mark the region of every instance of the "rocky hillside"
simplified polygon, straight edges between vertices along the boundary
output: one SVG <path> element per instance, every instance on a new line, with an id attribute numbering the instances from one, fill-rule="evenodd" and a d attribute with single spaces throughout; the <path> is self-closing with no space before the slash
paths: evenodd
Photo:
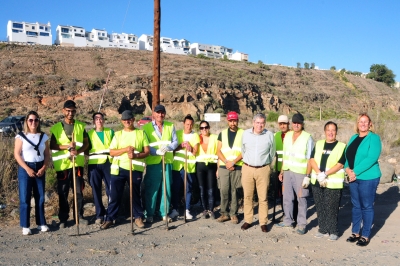
<path id="1" fill-rule="evenodd" d="M 205 112 L 214 112 L 225 113 L 230 110 L 238 111 L 243 118 L 250 117 L 255 111 L 271 111 L 288 114 L 298 111 L 302 113 L 310 120 L 319 118 L 319 110 L 321 106 L 323 118 L 348 118 L 365 109 L 380 108 L 390 109 L 396 114 L 399 110 L 399 92 L 375 81 L 332 71 L 311 70 L 274 66 L 260 65 L 251 63 L 217 60 L 211 60 L 186 56 L 161 54 L 161 101 L 166 106 L 170 119 L 181 119 L 187 112 L 198 117 Z M 152 53 L 145 51 L 134 51 L 118 49 L 86 48 L 70 48 L 51 46 L 23 46 L 0 44 L 0 116 L 11 114 L 23 114 L 32 109 L 37 110 L 46 120 L 55 121 L 61 113 L 62 103 L 68 98 L 76 100 L 79 105 L 81 120 L 91 116 L 92 112 L 98 110 L 106 80 L 109 72 L 108 89 L 105 94 L 102 109 L 110 120 L 118 120 L 119 113 L 126 109 L 131 109 L 138 114 L 150 114 L 152 95 Z"/>

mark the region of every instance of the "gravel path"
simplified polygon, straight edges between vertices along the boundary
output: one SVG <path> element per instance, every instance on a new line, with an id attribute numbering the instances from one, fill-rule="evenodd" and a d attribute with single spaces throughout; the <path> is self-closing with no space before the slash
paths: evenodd
<path id="1" fill-rule="evenodd" d="M 49 222 L 52 232 L 42 233 L 32 229 L 32 236 L 21 236 L 21 230 L 14 221 L 2 221 L 0 229 L 0 265 L 111 265 L 124 265 L 142 263 L 146 265 L 240 265 L 362 265 L 400 265 L 400 235 L 398 231 L 400 223 L 400 211 L 397 207 L 400 199 L 399 186 L 390 184 L 379 185 L 376 203 L 376 216 L 371 243 L 366 247 L 362 248 L 346 242 L 346 238 L 350 235 L 351 217 L 351 204 L 348 189 L 344 189 L 339 216 L 339 227 L 341 235 L 338 241 L 331 242 L 326 239 L 317 239 L 313 237 L 317 230 L 315 208 L 311 198 L 309 202 L 307 233 L 302 236 L 295 234 L 292 229 L 282 229 L 269 222 L 268 227 L 270 231 L 266 234 L 261 232 L 258 222 L 246 231 L 241 231 L 242 217 L 239 226 L 228 222 L 221 224 L 209 219 L 199 219 L 184 224 L 182 218 L 170 224 L 170 231 L 165 230 L 164 222 L 158 222 L 142 230 L 137 229 L 134 236 L 130 231 L 130 220 L 128 219 L 119 225 L 101 232 L 97 225 L 80 226 L 80 235 L 76 236 L 76 226 L 71 226 L 65 229 L 59 229 L 54 221 Z M 270 220 L 272 217 L 272 208 L 270 208 Z"/>

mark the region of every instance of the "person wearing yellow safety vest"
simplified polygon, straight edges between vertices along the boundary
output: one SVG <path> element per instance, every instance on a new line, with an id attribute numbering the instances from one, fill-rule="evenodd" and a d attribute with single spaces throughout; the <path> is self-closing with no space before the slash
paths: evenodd
<path id="1" fill-rule="evenodd" d="M 106 211 L 102 201 L 102 180 L 103 180 L 107 197 L 110 195 L 109 190 L 111 176 L 110 169 L 112 160 L 110 155 L 109 146 L 114 135 L 114 131 L 109 128 L 104 128 L 104 114 L 97 112 L 92 115 L 95 128 L 88 131 L 89 142 L 88 157 L 89 184 L 91 185 L 95 208 L 96 216 L 95 224 L 102 224 L 104 221 L 104 216 L 106 215 Z"/>
<path id="2" fill-rule="evenodd" d="M 171 218 L 168 217 L 171 194 L 170 187 L 172 175 L 173 151 L 178 147 L 178 141 L 175 128 L 173 124 L 164 120 L 166 115 L 166 111 L 164 105 L 156 105 L 152 115 L 153 119 L 152 122 L 144 125 L 143 128 L 149 140 L 150 154 L 146 159 L 146 172 L 144 180 L 145 188 L 145 198 L 146 220 L 147 223 L 152 223 L 159 200 L 161 200 L 160 204 L 160 213 L 163 220 Z M 166 157 L 165 159 L 166 197 L 167 206 L 164 205 L 164 201 L 162 163 L 162 156 Z"/>
<path id="3" fill-rule="evenodd" d="M 178 140 L 178 146 L 174 152 L 174 159 L 172 169 L 172 176 L 173 180 L 171 189 L 172 193 L 171 199 L 173 208 L 169 216 L 172 219 L 176 218 L 179 214 L 178 210 L 181 197 L 181 189 L 184 185 L 184 180 L 185 170 L 187 174 L 186 191 L 186 200 L 185 213 L 186 219 L 194 219 L 190 212 L 190 205 L 192 194 L 193 178 L 195 177 L 196 167 L 196 159 L 195 155 L 198 149 L 200 140 L 199 135 L 192 130 L 193 128 L 194 120 L 189 113 L 184 119 L 184 129 L 176 132 Z M 185 169 L 185 153 L 187 152 L 187 168 Z"/>
<path id="4" fill-rule="evenodd" d="M 338 215 L 341 195 L 345 174 L 343 167 L 346 161 L 345 152 L 346 144 L 343 143 L 336 140 L 337 132 L 337 124 L 331 121 L 330 121 L 325 124 L 324 128 L 326 139 L 317 141 L 317 142 L 311 154 L 310 164 L 312 168 L 311 181 L 314 200 L 317 214 L 319 229 L 315 237 L 318 238 L 328 237 L 328 240 L 333 241 L 338 240 Z"/>
<path id="5" fill-rule="evenodd" d="M 76 186 L 77 202 L 79 214 L 79 224 L 85 225 L 89 224 L 87 220 L 83 219 L 83 196 L 82 192 L 84 187 L 83 173 L 85 160 L 84 155 L 85 150 L 88 148 L 88 136 L 85 128 L 85 124 L 74 119 L 76 112 L 76 103 L 71 100 L 67 100 L 64 104 L 63 108 L 64 120 L 53 125 L 50 130 L 51 134 L 50 148 L 52 153 L 52 158 L 57 177 L 57 191 L 59 198 L 59 214 L 58 214 L 60 222 L 59 227 L 61 228 L 65 228 L 69 215 L 69 209 L 68 196 L 70 187 L 73 188 L 73 171 L 72 156 L 76 157 L 75 158 Z"/>
<path id="6" fill-rule="evenodd" d="M 229 220 L 236 225 L 239 222 L 237 217 L 238 205 L 237 190 L 242 187 L 241 180 L 241 171 L 243 163 L 241 150 L 242 148 L 242 141 L 243 129 L 238 129 L 238 122 L 239 118 L 237 112 L 232 111 L 227 114 L 228 128 L 224 130 L 219 134 L 218 139 L 217 153 L 219 160 L 218 177 L 221 199 L 221 207 L 220 211 L 221 215 L 217 220 L 219 222 L 224 222 Z M 231 201 L 229 211 L 228 208 L 229 200 Z"/>
<path id="7" fill-rule="evenodd" d="M 307 202 L 306 198 L 309 194 L 308 186 L 310 181 L 311 166 L 309 161 L 314 144 L 314 142 L 310 134 L 304 131 L 304 117 L 299 113 L 295 113 L 292 118 L 292 127 L 293 131 L 288 132 L 285 137 L 283 145 L 283 162 L 281 171 L 278 179 L 283 183 L 283 197 L 284 217 L 283 222 L 279 223 L 277 227 L 292 227 L 295 217 L 293 216 L 294 202 L 295 197 L 297 197 L 298 205 L 297 226 L 296 233 L 301 235 L 305 234 L 306 228 Z"/>
<path id="8" fill-rule="evenodd" d="M 124 189 L 126 183 L 130 184 L 130 163 L 132 163 L 132 188 L 131 186 L 132 196 L 133 216 L 135 220 L 135 224 L 140 228 L 144 227 L 143 219 L 144 219 L 140 190 L 142 181 L 143 173 L 145 166 L 144 158 L 147 157 L 150 151 L 147 137 L 143 130 L 137 129 L 134 126 L 134 119 L 132 111 L 128 110 L 122 111 L 121 120 L 124 127 L 123 130 L 117 131 L 114 136 L 109 147 L 111 156 L 113 156 L 111 167 L 110 194 L 105 222 L 100 227 L 101 230 L 107 229 L 113 225 L 113 222 L 117 217 Z"/>
<path id="9" fill-rule="evenodd" d="M 218 136 L 214 134 L 210 134 L 210 126 L 208 122 L 204 120 L 200 122 L 199 130 L 200 128 L 200 145 L 197 152 L 196 162 L 196 173 L 199 185 L 201 203 L 203 208 L 202 218 L 207 218 L 216 219 L 213 211 L 214 207 L 215 201 L 214 193 L 216 193 L 216 180 L 217 164 L 218 158 L 217 154 Z"/>

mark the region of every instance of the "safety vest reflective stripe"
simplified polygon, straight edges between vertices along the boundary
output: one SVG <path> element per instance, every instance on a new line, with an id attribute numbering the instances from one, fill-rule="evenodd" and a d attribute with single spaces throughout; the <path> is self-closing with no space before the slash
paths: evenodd
<path id="1" fill-rule="evenodd" d="M 160 145 L 160 146 L 163 145 L 167 145 L 171 144 L 171 141 L 156 141 L 158 142 L 153 142 L 148 145 L 151 147 L 152 147 Z"/>
<path id="2" fill-rule="evenodd" d="M 133 160 L 132 161 L 132 165 L 144 166 L 143 167 L 145 166 L 145 163 L 139 161 Z M 112 163 L 111 168 L 115 169 L 119 169 L 119 165 L 117 164 L 113 164 Z"/>
<path id="3" fill-rule="evenodd" d="M 175 155 L 174 160 L 176 160 L 180 161 L 185 162 L 185 158 L 179 157 L 180 156 L 176 156 Z M 190 163 L 195 164 L 196 162 L 196 160 L 193 160 L 187 159 L 187 163 Z"/>
<path id="4" fill-rule="evenodd" d="M 175 153 L 180 153 L 184 155 L 186 154 L 185 150 L 183 149 L 181 150 L 175 151 Z M 193 153 L 188 151 L 187 154 L 189 156 L 194 156 Z"/>
<path id="5" fill-rule="evenodd" d="M 284 152 L 284 156 L 285 155 L 292 157 L 298 158 L 301 159 L 307 159 L 306 155 L 304 154 L 289 152 Z"/>
<path id="6" fill-rule="evenodd" d="M 305 163 L 301 163 L 294 161 L 289 160 L 285 160 L 285 165 L 290 165 L 300 167 L 307 167 L 307 162 Z"/>
<path id="7" fill-rule="evenodd" d="M 283 162 L 283 158 L 278 158 L 278 162 Z"/>
<path id="8" fill-rule="evenodd" d="M 224 153 L 232 151 L 237 151 L 241 152 L 241 147 L 237 147 L 233 146 L 232 148 L 229 147 L 221 148 L 221 152 Z"/>
<path id="9" fill-rule="evenodd" d="M 279 155 L 283 155 L 283 151 L 277 151 L 275 152 Z"/>
<path id="10" fill-rule="evenodd" d="M 71 156 L 69 153 L 67 154 L 65 154 L 57 156 L 52 157 L 52 160 L 55 161 L 61 160 L 63 159 L 70 158 Z M 80 156 L 84 156 L 82 155 L 77 155 Z"/>
<path id="11" fill-rule="evenodd" d="M 344 174 L 345 172 L 345 170 L 343 169 L 341 169 L 335 173 L 340 174 Z M 316 177 L 317 175 L 314 170 L 313 172 L 312 170 L 311 177 Z M 326 168 L 325 172 L 326 172 L 331 168 Z"/>
<path id="12" fill-rule="evenodd" d="M 199 162 L 208 161 L 212 160 L 212 162 L 217 163 L 218 157 L 217 155 L 213 155 L 203 154 L 205 155 L 200 155 L 196 157 L 196 161 Z"/>
<path id="13" fill-rule="evenodd" d="M 103 154 L 97 154 L 95 155 L 91 155 L 90 154 L 89 159 L 107 159 L 109 155 Z"/>
<path id="14" fill-rule="evenodd" d="M 91 155 L 106 154 L 109 154 L 110 150 L 108 149 L 104 149 L 106 150 L 97 150 L 99 151 L 89 153 L 89 157 Z"/>

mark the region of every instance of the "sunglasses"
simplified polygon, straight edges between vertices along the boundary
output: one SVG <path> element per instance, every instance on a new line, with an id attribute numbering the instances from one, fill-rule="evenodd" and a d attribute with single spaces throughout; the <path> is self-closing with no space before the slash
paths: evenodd
<path id="1" fill-rule="evenodd" d="M 199 127 L 201 131 L 202 130 L 209 129 L 211 127 L 207 126 L 204 126 L 206 127 Z"/>
<path id="2" fill-rule="evenodd" d="M 40 122 L 39 121 L 39 119 L 35 118 L 36 119 L 29 119 L 27 120 L 31 123 L 35 122 L 36 123 Z"/>

